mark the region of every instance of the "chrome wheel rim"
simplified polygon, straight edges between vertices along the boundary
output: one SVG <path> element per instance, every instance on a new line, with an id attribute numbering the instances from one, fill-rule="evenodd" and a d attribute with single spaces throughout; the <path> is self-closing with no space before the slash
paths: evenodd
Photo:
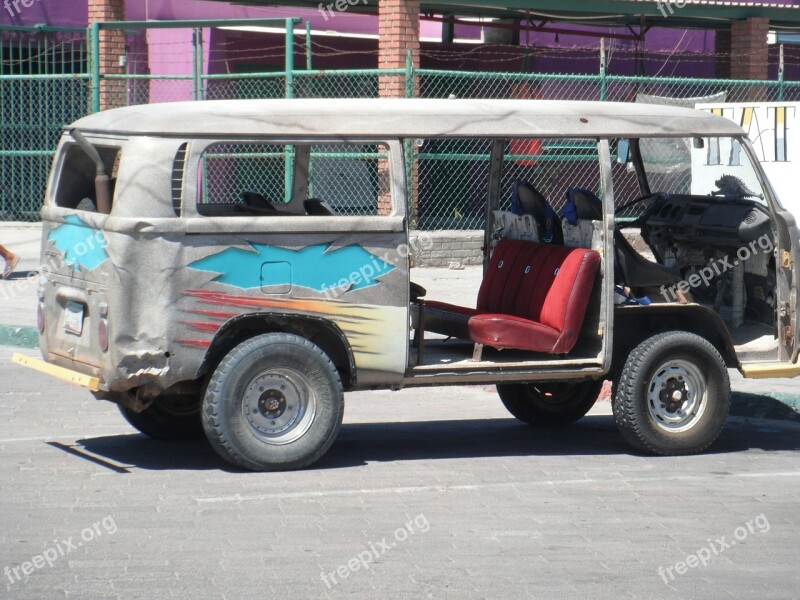
<path id="1" fill-rule="evenodd" d="M 647 405 L 650 416 L 657 427 L 671 433 L 683 432 L 692 428 L 701 417 L 706 407 L 708 390 L 705 376 L 697 366 L 685 360 L 671 360 L 660 366 L 651 377 L 647 390 Z"/>
<path id="2" fill-rule="evenodd" d="M 291 369 L 278 369 L 274 368 L 262 371 L 253 377 L 245 389 L 242 410 L 249 429 L 259 440 L 275 445 L 284 445 L 295 441 L 304 435 L 312 424 L 316 410 L 316 397 L 302 374 Z"/>

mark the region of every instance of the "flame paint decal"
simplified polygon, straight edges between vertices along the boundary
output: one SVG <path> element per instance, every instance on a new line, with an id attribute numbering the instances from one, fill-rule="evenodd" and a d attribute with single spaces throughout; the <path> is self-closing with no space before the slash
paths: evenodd
<path id="1" fill-rule="evenodd" d="M 403 307 L 394 307 L 359 304 L 336 300 L 242 296 L 204 290 L 187 290 L 186 295 L 208 308 L 191 310 L 195 313 L 203 312 L 214 313 L 221 307 L 244 309 L 243 313 L 255 311 L 276 311 L 303 314 L 312 314 L 328 318 L 339 327 L 348 339 L 358 368 L 404 373 L 406 361 L 406 344 L 401 341 L 407 339 L 407 313 Z M 219 328 L 219 323 L 201 322 L 188 324 L 192 330 L 211 333 L 214 328 Z M 185 345 L 199 346 L 210 343 L 200 339 L 180 340 Z"/>

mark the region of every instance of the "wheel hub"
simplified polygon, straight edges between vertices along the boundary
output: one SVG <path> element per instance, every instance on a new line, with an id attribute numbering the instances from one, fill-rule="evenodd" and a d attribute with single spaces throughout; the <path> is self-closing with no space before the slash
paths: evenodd
<path id="1" fill-rule="evenodd" d="M 662 384 L 659 397 L 666 410 L 671 413 L 675 413 L 681 408 L 688 398 L 688 391 L 685 382 L 677 379 L 670 379 Z"/>
<path id="2" fill-rule="evenodd" d="M 259 373 L 251 379 L 245 389 L 242 405 L 242 411 L 252 433 L 265 442 L 278 445 L 292 442 L 302 436 L 307 430 L 313 420 L 316 408 L 315 398 L 312 391 L 307 387 L 303 375 L 288 369 L 269 369 Z"/>
<path id="3" fill-rule="evenodd" d="M 258 410 L 266 419 L 277 419 L 284 413 L 287 408 L 287 403 L 285 397 L 281 391 L 272 389 L 265 392 L 258 401 Z"/>
<path id="4" fill-rule="evenodd" d="M 647 391 L 647 405 L 649 413 L 655 424 L 660 428 L 673 433 L 687 430 L 694 426 L 704 411 L 706 404 L 707 386 L 705 376 L 695 364 L 684 360 L 672 360 L 666 362 L 655 371 L 650 380 Z"/>

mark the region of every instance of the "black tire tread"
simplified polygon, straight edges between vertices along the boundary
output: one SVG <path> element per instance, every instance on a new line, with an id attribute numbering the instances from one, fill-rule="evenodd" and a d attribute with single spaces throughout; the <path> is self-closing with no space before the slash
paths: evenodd
<path id="1" fill-rule="evenodd" d="M 722 427 L 712 436 L 701 444 L 688 448 L 671 450 L 667 450 L 654 444 L 636 416 L 636 403 L 640 401 L 640 390 L 637 389 L 639 377 L 645 369 L 652 354 L 662 349 L 664 345 L 673 344 L 680 347 L 695 345 L 707 353 L 709 358 L 717 363 L 723 377 L 723 384 L 728 393 L 723 422 L 727 417 L 729 410 L 730 382 L 725 362 L 714 346 L 704 338 L 692 333 L 683 331 L 672 331 L 655 335 L 641 342 L 628 356 L 618 380 L 615 384 L 612 405 L 612 411 L 619 429 L 624 439 L 635 449 L 646 453 L 667 456 L 694 454 L 702 451 L 714 443 L 722 431 Z"/>
<path id="2" fill-rule="evenodd" d="M 561 413 L 555 410 L 555 405 L 548 410 L 539 409 L 532 398 L 528 397 L 526 389 L 529 384 L 498 384 L 497 389 L 502 403 L 512 416 L 527 424 L 535 426 L 561 426 L 568 425 L 582 418 L 594 405 L 602 388 L 603 380 L 576 383 L 576 388 L 574 392 L 586 397 L 576 406 L 569 406 Z"/>
<path id="3" fill-rule="evenodd" d="M 162 409 L 158 398 L 145 410 L 138 413 L 119 404 L 118 409 L 123 417 L 129 424 L 140 432 L 154 439 L 169 441 L 204 439 L 204 432 L 200 415 L 198 397 L 198 412 L 192 415 L 174 415 Z"/>
<path id="4" fill-rule="evenodd" d="M 226 433 L 220 419 L 221 399 L 219 394 L 222 380 L 230 366 L 248 354 L 259 349 L 266 343 L 278 344 L 287 343 L 298 345 L 314 353 L 323 361 L 332 374 L 336 374 L 335 380 L 337 388 L 334 392 L 343 397 L 343 387 L 336 367 L 327 355 L 317 346 L 305 338 L 293 334 L 279 333 L 269 333 L 260 335 L 244 341 L 225 356 L 214 372 L 207 385 L 202 414 L 202 422 L 209 442 L 218 454 L 236 466 L 246 469 L 259 471 L 266 470 L 264 466 L 249 459 L 226 441 Z M 269 466 L 270 471 L 301 469 L 315 462 L 325 454 L 336 438 L 339 427 L 336 427 L 322 445 L 315 453 L 297 461 Z M 343 400 L 339 405 L 338 424 L 342 421 L 344 405 Z"/>

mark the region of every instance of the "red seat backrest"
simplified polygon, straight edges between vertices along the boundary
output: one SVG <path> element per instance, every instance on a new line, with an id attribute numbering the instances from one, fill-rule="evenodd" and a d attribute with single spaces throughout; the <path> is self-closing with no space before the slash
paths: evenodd
<path id="1" fill-rule="evenodd" d="M 512 315 L 540 323 L 562 332 L 567 321 L 582 321 L 600 260 L 599 254 L 592 250 L 516 240 L 501 240 L 494 250 L 479 291 L 477 309 L 479 313 L 495 313 Z"/>

